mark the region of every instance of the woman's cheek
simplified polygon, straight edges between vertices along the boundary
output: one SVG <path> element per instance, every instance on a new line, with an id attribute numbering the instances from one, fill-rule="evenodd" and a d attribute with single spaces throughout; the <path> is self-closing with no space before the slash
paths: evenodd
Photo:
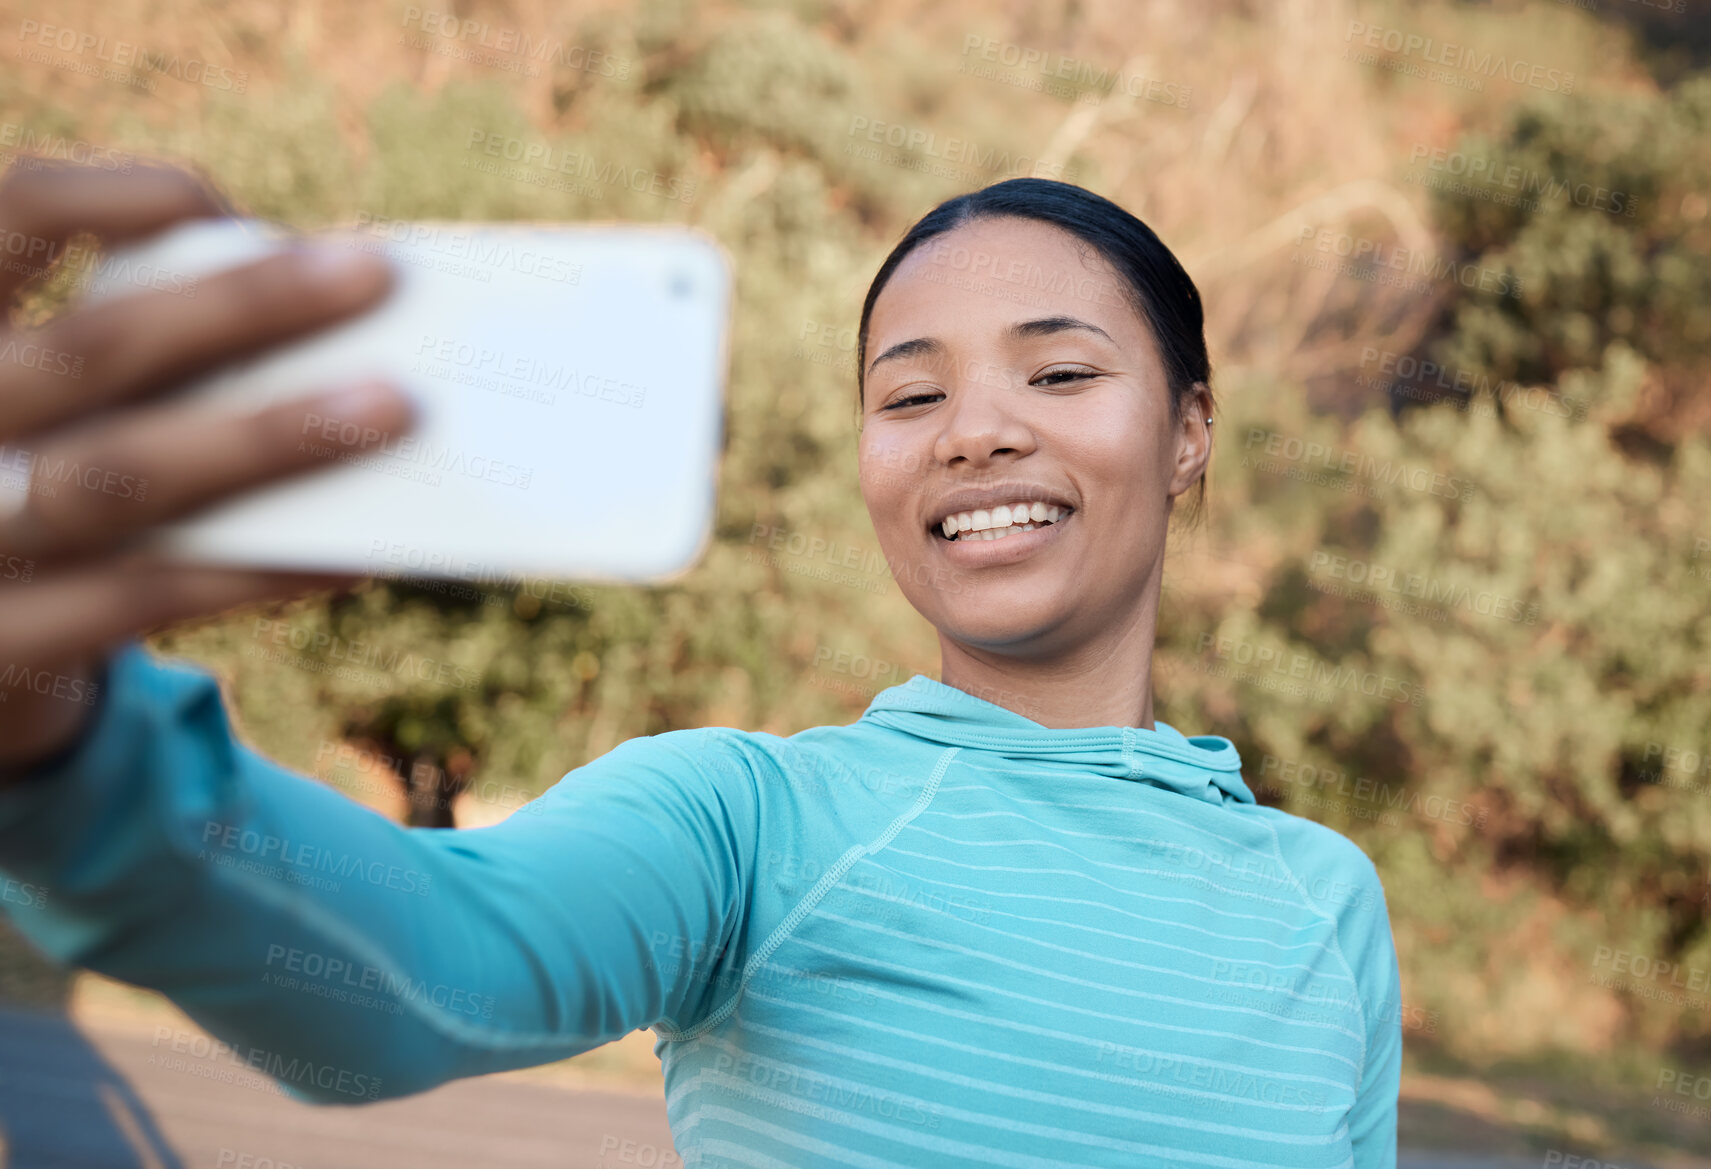
<path id="1" fill-rule="evenodd" d="M 928 460 L 922 451 L 906 444 L 893 441 L 876 441 L 862 451 L 859 473 L 864 497 L 873 502 L 895 499 L 919 488 L 925 481 Z"/>

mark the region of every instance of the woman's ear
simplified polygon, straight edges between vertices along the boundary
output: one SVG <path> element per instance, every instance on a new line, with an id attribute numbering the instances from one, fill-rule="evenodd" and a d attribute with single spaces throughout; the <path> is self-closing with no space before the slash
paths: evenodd
<path id="1" fill-rule="evenodd" d="M 1210 459 L 1213 432 L 1212 397 L 1209 385 L 1197 381 L 1181 399 L 1176 464 L 1169 491 L 1173 499 L 1189 489 L 1203 476 Z"/>

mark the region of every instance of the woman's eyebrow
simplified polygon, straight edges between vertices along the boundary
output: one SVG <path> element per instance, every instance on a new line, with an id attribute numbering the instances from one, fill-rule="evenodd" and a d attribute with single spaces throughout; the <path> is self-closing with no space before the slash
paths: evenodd
<path id="1" fill-rule="evenodd" d="M 1021 322 L 1011 326 L 1005 331 L 1014 339 L 1030 339 L 1072 329 L 1091 331 L 1115 345 L 1114 339 L 1102 328 L 1077 318 L 1060 315 Z M 867 372 L 870 376 L 875 368 L 884 361 L 922 356 L 942 356 L 946 350 L 943 343 L 933 338 L 915 338 L 889 347 L 870 363 Z"/>
<path id="2" fill-rule="evenodd" d="M 876 366 L 885 361 L 915 357 L 924 355 L 941 356 L 946 352 L 943 343 L 933 338 L 917 338 L 891 346 L 874 359 L 869 366 L 867 372 L 870 376 Z"/>
<path id="3" fill-rule="evenodd" d="M 1106 331 L 1095 325 L 1077 318 L 1060 315 L 1021 322 L 1014 325 L 1007 330 L 1010 335 L 1018 339 L 1026 339 L 1044 336 L 1071 329 L 1087 330 L 1097 334 L 1113 344 L 1114 340 Z"/>

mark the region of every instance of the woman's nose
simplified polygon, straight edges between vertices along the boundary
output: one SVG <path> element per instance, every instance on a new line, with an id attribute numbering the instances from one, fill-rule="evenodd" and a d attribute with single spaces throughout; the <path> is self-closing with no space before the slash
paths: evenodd
<path id="1" fill-rule="evenodd" d="M 1031 429 L 1017 411 L 1016 376 L 1004 367 L 988 365 L 959 369 L 950 388 L 948 408 L 939 412 L 943 423 L 935 442 L 935 454 L 940 463 L 949 464 L 962 460 L 978 465 L 1002 453 L 1024 453 L 1033 449 L 1034 441 Z"/>

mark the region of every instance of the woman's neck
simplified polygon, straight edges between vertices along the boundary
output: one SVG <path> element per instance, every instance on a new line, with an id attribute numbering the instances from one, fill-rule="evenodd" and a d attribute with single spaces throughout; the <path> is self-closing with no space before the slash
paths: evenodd
<path id="1" fill-rule="evenodd" d="M 1156 603 L 1140 606 L 1133 620 L 1092 642 L 1083 643 L 1068 652 L 1046 657 L 1021 657 L 958 643 L 940 632 L 941 682 L 1054 729 L 1109 726 L 1154 728 L 1151 671 L 1157 620 Z"/>

